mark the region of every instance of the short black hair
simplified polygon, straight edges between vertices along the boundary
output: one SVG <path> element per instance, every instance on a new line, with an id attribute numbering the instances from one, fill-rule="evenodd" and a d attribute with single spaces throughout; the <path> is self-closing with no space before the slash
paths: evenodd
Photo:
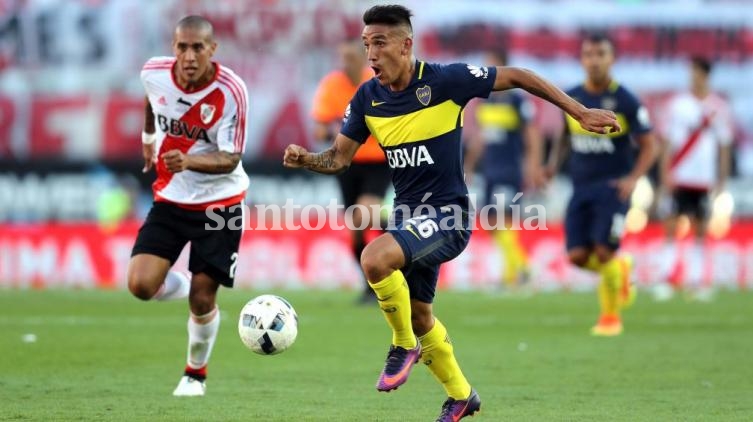
<path id="1" fill-rule="evenodd" d="M 176 30 L 188 28 L 203 31 L 205 31 L 209 40 L 213 40 L 214 36 L 213 26 L 209 20 L 202 16 L 196 15 L 190 15 L 181 19 L 176 25 Z"/>
<path id="2" fill-rule="evenodd" d="M 691 56 L 691 62 L 692 66 L 702 71 L 704 74 L 709 75 L 712 69 L 712 65 L 711 61 L 707 58 L 702 56 Z"/>
<path id="3" fill-rule="evenodd" d="M 594 31 L 586 34 L 583 38 L 582 43 L 588 42 L 592 43 L 597 44 L 604 42 L 608 43 L 612 49 L 613 53 L 615 50 L 615 46 L 612 40 L 605 32 L 598 31 Z"/>
<path id="4" fill-rule="evenodd" d="M 412 25 L 410 19 L 413 15 L 411 11 L 402 5 L 378 5 L 372 7 L 365 12 L 363 16 L 363 21 L 365 25 L 382 24 L 392 26 L 406 25 L 412 33 Z"/>

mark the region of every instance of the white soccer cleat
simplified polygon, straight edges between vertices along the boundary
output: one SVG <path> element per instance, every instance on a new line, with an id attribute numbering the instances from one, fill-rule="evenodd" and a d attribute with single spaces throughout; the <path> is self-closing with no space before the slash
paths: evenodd
<path id="1" fill-rule="evenodd" d="M 190 396 L 202 396 L 205 394 L 206 386 L 204 381 L 200 381 L 194 378 L 187 376 L 183 376 L 180 381 L 173 393 L 173 396 L 189 397 Z"/>

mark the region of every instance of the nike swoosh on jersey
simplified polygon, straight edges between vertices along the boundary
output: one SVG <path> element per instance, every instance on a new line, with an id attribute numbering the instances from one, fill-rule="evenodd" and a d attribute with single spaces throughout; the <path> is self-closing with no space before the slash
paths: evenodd
<path id="1" fill-rule="evenodd" d="M 378 102 L 374 100 L 373 99 L 371 103 L 372 107 L 376 107 L 385 103 L 387 102 Z"/>
<path id="2" fill-rule="evenodd" d="M 417 239 L 421 240 L 421 237 L 413 230 L 413 226 L 411 225 L 406 225 L 405 228 L 407 230 L 417 238 Z"/>

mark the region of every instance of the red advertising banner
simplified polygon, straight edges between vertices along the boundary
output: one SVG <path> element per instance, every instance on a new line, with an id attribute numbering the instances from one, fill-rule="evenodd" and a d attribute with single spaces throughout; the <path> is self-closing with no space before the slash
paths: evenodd
<path id="1" fill-rule="evenodd" d="M 70 287 L 83 288 L 124 288 L 126 270 L 131 248 L 138 228 L 138 222 L 131 222 L 112 230 L 90 223 L 59 225 L 0 225 L 0 286 L 26 288 Z M 325 227 L 319 230 L 249 230 L 244 233 L 238 264 L 236 286 L 242 288 L 354 288 L 360 285 L 360 273 L 355 261 L 350 259 L 349 235 L 345 232 Z M 702 250 L 689 243 L 670 247 L 665 244 L 660 226 L 649 226 L 644 232 L 625 237 L 623 250 L 633 254 L 636 259 L 635 277 L 638 285 L 647 287 L 663 280 L 671 272 L 678 255 L 684 264 L 686 282 L 690 284 L 705 283 L 736 289 L 753 287 L 753 223 L 738 223 L 725 238 L 707 241 Z M 574 289 L 593 289 L 595 277 L 568 264 L 564 251 L 562 228 L 554 225 L 547 230 L 523 232 L 521 236 L 531 259 L 533 286 L 541 290 Z M 465 290 L 493 288 L 498 285 L 504 263 L 501 255 L 486 232 L 476 231 L 463 255 L 443 266 L 440 276 L 440 288 Z M 185 251 L 176 266 L 186 268 Z"/>

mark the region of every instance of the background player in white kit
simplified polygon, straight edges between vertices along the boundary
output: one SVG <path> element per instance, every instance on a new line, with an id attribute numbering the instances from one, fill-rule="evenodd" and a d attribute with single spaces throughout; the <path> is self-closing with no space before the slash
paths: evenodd
<path id="1" fill-rule="evenodd" d="M 675 95 L 668 104 L 664 134 L 665 145 L 662 159 L 661 176 L 664 193 L 671 195 L 672 205 L 666 224 L 667 240 L 671 242 L 676 236 L 678 217 L 683 215 L 688 217 L 694 237 L 691 250 L 686 251 L 688 242 L 681 241 L 674 247 L 665 248 L 671 257 L 673 251 L 675 257 L 668 260 L 670 267 L 666 280 L 677 289 L 682 288 L 685 282 L 689 282 L 698 294 L 710 293 L 710 277 L 704 269 L 704 242 L 706 231 L 706 222 L 709 212 L 709 195 L 722 192 L 730 172 L 731 160 L 731 146 L 734 134 L 731 111 L 725 99 L 711 90 L 709 79 L 712 68 L 711 62 L 704 57 L 693 57 L 690 62 L 690 90 Z M 686 268 L 685 261 L 689 264 L 696 268 Z M 687 260 L 680 258 L 690 252 Z"/>
<path id="2" fill-rule="evenodd" d="M 158 57 L 148 60 L 142 69 L 141 78 L 147 95 L 143 140 L 144 172 L 156 166 L 157 180 L 153 183 L 154 204 L 138 234 L 128 268 L 128 287 L 132 294 L 142 300 L 162 300 L 189 297 L 190 315 L 188 322 L 188 359 L 183 376 L 173 394 L 177 396 L 199 396 L 205 393 L 206 366 L 219 328 L 220 316 L 216 303 L 216 294 L 220 284 L 232 288 L 242 230 L 229 222 L 242 220 L 242 204 L 249 180 L 240 163 L 246 137 L 247 90 L 242 80 L 229 69 L 211 60 L 217 46 L 210 21 L 198 16 L 188 16 L 177 23 L 172 44 L 175 57 Z M 191 244 L 189 264 L 190 276 L 170 269 L 189 240 Z M 207 229 L 219 225 L 213 220 L 218 214 L 227 223 L 219 230 Z"/>

